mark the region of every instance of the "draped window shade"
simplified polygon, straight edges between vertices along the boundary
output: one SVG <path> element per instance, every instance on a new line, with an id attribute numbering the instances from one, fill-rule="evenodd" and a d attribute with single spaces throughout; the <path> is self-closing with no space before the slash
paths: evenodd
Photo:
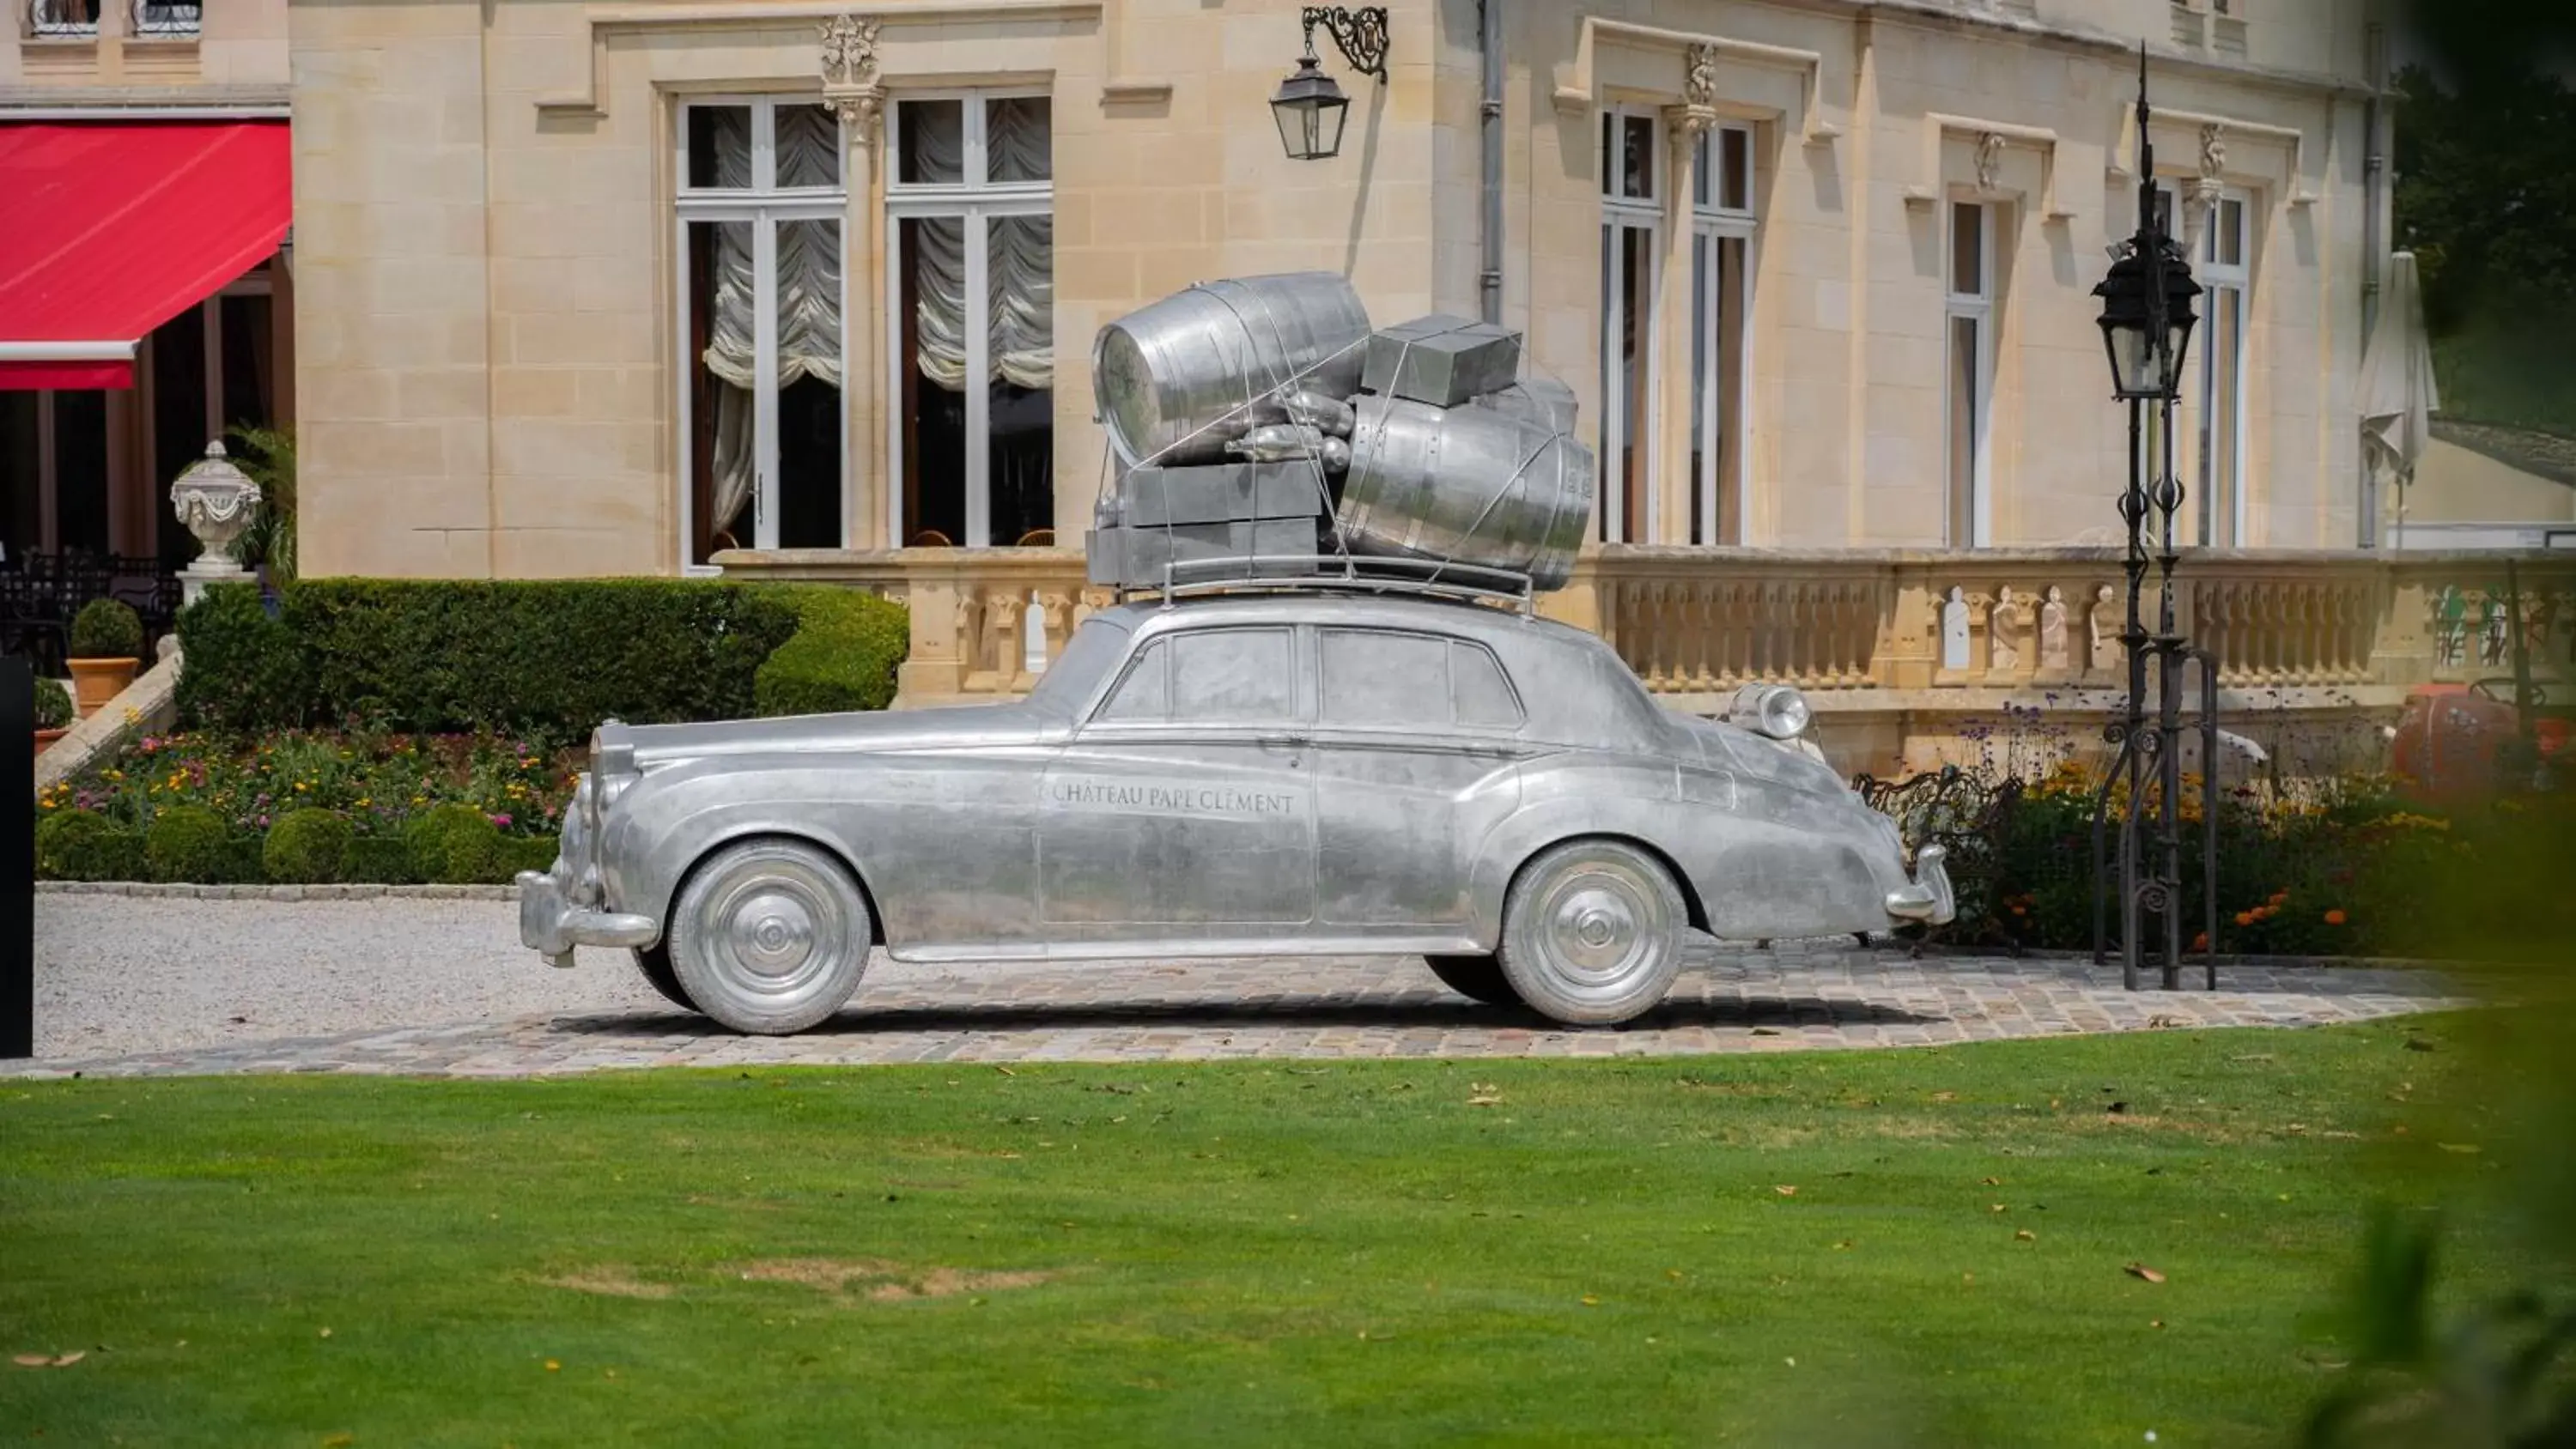
<path id="1" fill-rule="evenodd" d="M 714 532 L 730 532 L 750 498 L 754 483 L 753 395 L 757 387 L 755 337 L 757 296 L 753 222 L 715 224 L 714 287 L 704 364 L 716 380 L 712 508 Z M 842 383 L 841 314 L 841 254 L 838 225 L 826 220 L 780 221 L 776 235 L 778 346 L 776 386 L 782 389 L 809 377 L 838 388 Z M 775 113 L 775 171 L 781 185 L 829 184 L 837 172 L 838 120 L 821 107 L 779 106 Z M 748 113 L 727 108 L 714 111 L 713 157 L 718 188 L 747 190 L 753 185 Z"/>
<path id="2" fill-rule="evenodd" d="M 993 216 L 987 222 L 986 296 L 991 345 L 987 350 L 988 378 L 1035 391 L 1052 387 L 1052 218 L 1047 216 Z M 952 217 L 924 217 L 916 223 L 917 365 L 923 377 L 944 390 L 960 393 L 967 385 L 965 220 Z M 1041 101 L 997 101 L 987 114 L 987 166 L 993 182 L 1045 180 L 1050 174 L 1050 120 L 1046 105 Z M 925 178 L 952 179 L 963 175 L 963 144 L 955 110 L 936 116 L 926 109 L 909 136 Z"/>

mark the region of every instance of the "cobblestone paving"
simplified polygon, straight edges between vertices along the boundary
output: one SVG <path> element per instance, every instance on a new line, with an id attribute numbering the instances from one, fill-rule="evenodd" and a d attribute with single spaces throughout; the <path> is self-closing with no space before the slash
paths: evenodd
<path id="1" fill-rule="evenodd" d="M 1144 1062 L 1257 1058 L 1604 1057 L 1906 1046 L 2166 1028 L 2308 1025 L 2359 1020 L 2450 1005 L 2439 980 L 2421 972 L 2348 968 L 2222 967 L 2217 992 L 2122 992 L 2117 971 L 2061 959 L 1927 958 L 1848 947 L 1699 953 L 1661 1009 L 1624 1029 L 1577 1032 L 1461 1000 L 1410 958 L 1249 959 L 1093 965 L 905 966 L 880 959 L 852 1006 L 817 1030 L 795 1038 L 743 1038 L 678 1010 L 612 1010 L 430 1027 L 403 1027 L 36 1063 L 13 1076 L 298 1072 L 508 1077 L 661 1066 L 836 1065 L 927 1062 Z M 622 971 L 605 955 L 586 955 L 581 972 Z"/>

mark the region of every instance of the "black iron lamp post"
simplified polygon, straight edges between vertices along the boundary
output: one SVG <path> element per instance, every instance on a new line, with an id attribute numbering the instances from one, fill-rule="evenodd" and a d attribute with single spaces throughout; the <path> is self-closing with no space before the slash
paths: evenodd
<path id="1" fill-rule="evenodd" d="M 1388 12 L 1383 6 L 1349 7 L 1305 7 L 1301 13 L 1305 49 L 1294 71 L 1282 81 L 1270 101 L 1286 155 L 1293 160 L 1327 159 L 1338 154 L 1350 101 L 1337 83 L 1321 70 L 1313 42 L 1316 27 L 1324 26 L 1355 71 L 1372 76 L 1382 84 L 1387 80 Z"/>
<path id="2" fill-rule="evenodd" d="M 2111 271 L 2095 289 L 2116 398 L 2130 407 L 2130 474 L 2118 506 L 2125 526 L 2127 692 L 2123 716 L 2104 731 L 2118 753 L 2097 794 L 2094 811 L 2095 958 L 2105 958 L 2104 842 L 2115 786 L 2126 785 L 2127 803 L 2119 815 L 2118 874 L 2124 985 L 2138 990 L 2146 949 L 2145 920 L 2155 916 L 2160 926 L 2157 954 L 2164 989 L 2177 989 L 2183 953 L 2181 713 L 2187 666 L 2198 664 L 2202 697 L 2203 833 L 2202 885 L 2206 985 L 2215 988 L 2217 662 L 2207 651 L 2194 649 L 2177 628 L 2173 576 L 2178 556 L 2174 521 L 2185 494 L 2173 471 L 2175 420 L 2198 293 L 2184 251 L 2158 220 L 2143 47 L 2136 118 L 2139 136 L 2138 231 L 2115 249 Z M 2145 601 L 2151 542 L 2159 585 L 2151 630 Z M 2155 680 L 2156 717 L 2151 725 L 2146 712 L 2150 674 Z"/>

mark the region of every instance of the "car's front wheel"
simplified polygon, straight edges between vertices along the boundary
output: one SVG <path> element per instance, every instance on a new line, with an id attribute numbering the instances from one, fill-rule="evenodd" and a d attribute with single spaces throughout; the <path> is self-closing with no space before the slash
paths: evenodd
<path id="1" fill-rule="evenodd" d="M 665 940 L 653 946 L 635 949 L 633 954 L 640 975 L 665 999 L 687 1011 L 697 1012 L 698 1008 L 679 984 L 671 954 L 669 940 Z"/>
<path id="2" fill-rule="evenodd" d="M 1478 1003 L 1492 1006 L 1515 1007 L 1524 1004 L 1504 976 L 1500 958 L 1491 954 L 1433 955 L 1424 957 L 1433 974 L 1449 989 Z"/>
<path id="3" fill-rule="evenodd" d="M 668 925 L 668 940 L 678 985 L 697 1009 L 728 1027 L 750 1034 L 790 1034 L 828 1019 L 857 990 L 874 934 L 872 915 L 855 878 L 830 854 L 797 840 L 761 839 L 726 846 L 700 863 L 680 892 Z"/>
<path id="4" fill-rule="evenodd" d="M 1504 978 L 1525 1003 L 1557 1021 L 1588 1025 L 1617 1024 L 1642 1014 L 1662 1001 L 1679 969 L 1681 934 L 1687 923 L 1686 905 L 1669 872 L 1650 854 L 1623 841 L 1580 838 L 1551 847 L 1523 866 L 1507 894 L 1499 955 Z"/>

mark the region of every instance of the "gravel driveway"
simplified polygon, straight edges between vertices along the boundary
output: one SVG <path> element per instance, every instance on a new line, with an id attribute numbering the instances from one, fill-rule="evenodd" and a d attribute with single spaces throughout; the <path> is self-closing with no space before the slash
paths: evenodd
<path id="1" fill-rule="evenodd" d="M 406 1026 L 512 1018 L 540 1013 L 597 1013 L 667 1006 L 632 970 L 622 969 L 624 952 L 586 952 L 575 971 L 552 970 L 518 943 L 515 905 L 501 901 L 400 898 L 292 902 L 47 894 L 35 897 L 36 1050 L 39 1058 L 87 1058 Z"/>

